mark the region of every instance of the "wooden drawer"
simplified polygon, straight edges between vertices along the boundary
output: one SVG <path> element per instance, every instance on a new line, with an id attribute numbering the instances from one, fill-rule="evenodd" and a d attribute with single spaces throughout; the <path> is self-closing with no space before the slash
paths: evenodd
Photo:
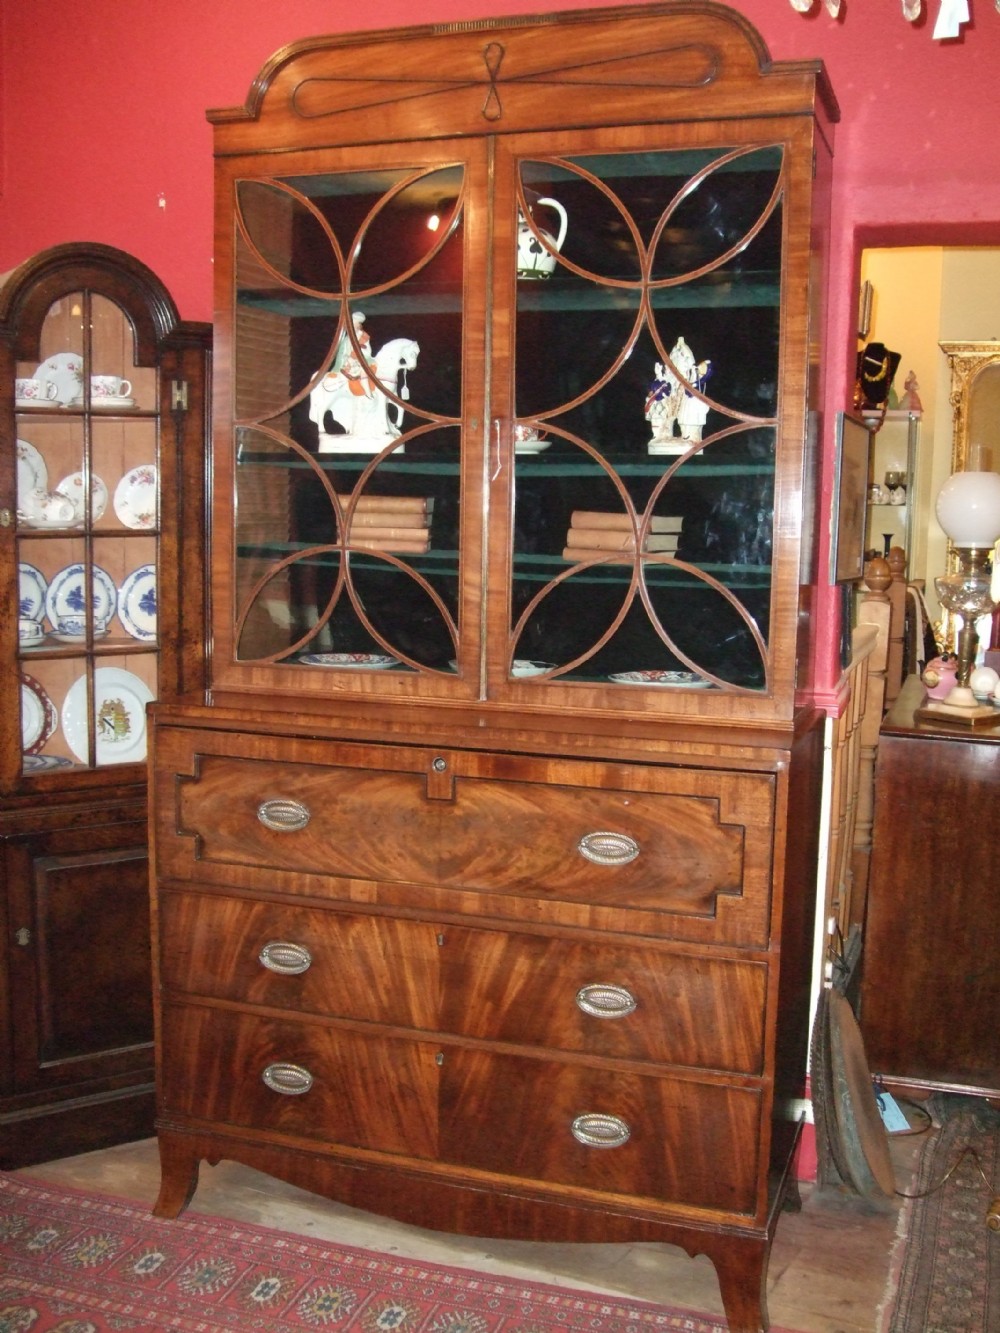
<path id="1" fill-rule="evenodd" d="M 272 1131 L 306 1139 L 431 1159 L 437 1153 L 437 1043 L 359 1034 L 316 1023 L 266 1018 L 202 1006 L 179 1007 L 167 1004 L 163 1010 L 159 1116 L 187 1117 L 265 1132 Z M 314 1082 L 307 1092 L 275 1092 L 264 1080 L 264 1072 L 277 1066 L 308 1070 Z"/>
<path id="2" fill-rule="evenodd" d="M 392 1154 L 520 1179 L 751 1214 L 756 1206 L 760 1093 L 753 1089 L 683 1081 L 574 1063 L 461 1048 L 445 1043 L 363 1034 L 329 1025 L 281 1020 L 207 1007 L 165 1007 L 161 1114 L 169 1119 L 186 1117 L 305 1140 Z M 263 1073 L 276 1065 L 307 1071 L 311 1086 L 300 1093 L 277 1092 L 266 1084 Z"/>
<path id="3" fill-rule="evenodd" d="M 440 1157 L 458 1165 L 575 1187 L 752 1214 L 756 1205 L 756 1181 L 759 1161 L 760 1099 L 759 1091 L 608 1070 L 584 1064 L 539 1060 L 479 1051 L 447 1050 L 441 1074 Z M 573 1128 L 582 1135 L 593 1136 L 597 1143 L 579 1142 Z M 626 1142 L 615 1145 L 615 1133 L 627 1132 Z"/>
<path id="4" fill-rule="evenodd" d="M 192 738 L 166 729 L 157 745 L 157 869 L 160 876 L 426 907 L 699 940 L 767 945 L 771 869 L 773 779 L 769 774 L 686 771 L 384 746 L 300 742 L 287 746 L 294 759 L 256 758 L 225 751 L 254 751 L 260 738 L 211 733 Z M 290 813 L 288 828 L 268 827 L 271 817 Z M 269 755 L 282 746 L 271 738 Z"/>
<path id="5" fill-rule="evenodd" d="M 163 892 L 160 902 L 161 981 L 166 991 L 501 1042 L 585 1052 L 589 1054 L 750 1073 L 761 1073 L 767 965 L 678 953 L 665 948 L 630 946 L 614 939 L 604 944 L 557 936 L 476 929 L 185 892 Z M 300 972 L 279 973 L 282 950 L 268 968 L 260 953 L 274 943 L 285 945 Z"/>

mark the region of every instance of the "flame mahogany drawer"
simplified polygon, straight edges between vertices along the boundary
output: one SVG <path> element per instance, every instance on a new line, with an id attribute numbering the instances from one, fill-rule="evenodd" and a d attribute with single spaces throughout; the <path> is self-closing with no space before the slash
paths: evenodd
<path id="1" fill-rule="evenodd" d="M 166 991 L 480 1039 L 754 1074 L 761 1071 L 767 967 L 764 963 L 681 954 L 659 945 L 631 946 L 614 939 L 605 944 L 545 935 L 480 929 L 184 892 L 163 892 L 160 899 L 159 945 L 161 980 Z M 295 971 L 281 972 L 282 946 L 291 951 Z M 269 968 L 260 958 L 267 945 L 278 960 Z"/>
<path id="2" fill-rule="evenodd" d="M 165 1007 L 161 1115 L 173 1121 L 191 1119 L 354 1149 L 390 1153 L 451 1167 L 623 1195 L 752 1214 L 756 1205 L 760 1093 L 755 1089 L 685 1081 L 568 1062 L 455 1047 L 430 1041 L 361 1034 L 331 1025 L 284 1020 L 199 1005 Z M 265 1082 L 265 1072 L 277 1070 L 288 1086 L 276 1091 Z"/>
<path id="3" fill-rule="evenodd" d="M 774 778 L 766 773 L 688 770 L 331 742 L 286 741 L 290 760 L 281 758 L 283 741 L 268 737 L 268 758 L 253 757 L 261 738 L 163 729 L 156 740 L 156 873 L 165 877 L 406 906 L 545 921 L 696 941 L 765 946 L 768 939 Z"/>

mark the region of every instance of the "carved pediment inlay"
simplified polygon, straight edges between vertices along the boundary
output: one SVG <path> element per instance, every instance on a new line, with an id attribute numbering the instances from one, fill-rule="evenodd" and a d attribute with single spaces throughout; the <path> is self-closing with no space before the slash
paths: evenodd
<path id="1" fill-rule="evenodd" d="M 507 50 L 501 42 L 489 41 L 482 50 L 483 70 L 481 76 L 450 79 L 431 74 L 409 77 L 341 75 L 313 76 L 302 80 L 290 93 L 290 107 L 301 120 L 316 120 L 347 113 L 403 104 L 447 93 L 457 94 L 483 89 L 482 118 L 489 123 L 503 118 L 502 90 L 506 87 L 591 87 L 605 91 L 631 89 L 689 90 L 708 86 L 718 78 L 721 62 L 718 49 L 711 44 L 686 42 L 642 51 L 606 56 L 590 61 L 518 73 L 503 69 Z"/>

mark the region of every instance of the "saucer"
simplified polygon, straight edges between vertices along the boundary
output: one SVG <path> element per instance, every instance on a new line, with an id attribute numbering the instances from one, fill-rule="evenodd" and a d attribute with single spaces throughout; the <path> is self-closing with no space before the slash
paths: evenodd
<path id="1" fill-rule="evenodd" d="M 512 664 L 510 673 L 513 678 L 526 678 L 543 674 L 555 669 L 555 664 L 525 659 L 515 659 Z"/>
<path id="2" fill-rule="evenodd" d="M 85 520 L 85 504 L 83 490 L 83 472 L 75 472 L 63 478 L 55 487 L 56 492 L 70 500 L 74 508 L 74 522 L 81 523 Z M 91 521 L 96 522 L 104 515 L 108 501 L 108 488 L 100 477 L 92 473 L 90 485 L 91 495 Z"/>
<path id="3" fill-rule="evenodd" d="M 696 673 L 679 670 L 663 670 L 652 669 L 621 672 L 612 674 L 608 678 L 617 683 L 645 685 L 649 686 L 683 688 L 709 688 L 712 683 Z"/>
<path id="4" fill-rule="evenodd" d="M 91 397 L 91 410 L 119 411 L 136 409 L 136 400 L 131 397 L 108 396 L 99 398 Z"/>

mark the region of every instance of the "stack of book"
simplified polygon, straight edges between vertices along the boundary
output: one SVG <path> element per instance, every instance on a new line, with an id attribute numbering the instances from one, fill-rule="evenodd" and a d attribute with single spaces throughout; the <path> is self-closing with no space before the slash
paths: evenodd
<path id="1" fill-rule="evenodd" d="M 627 514 L 594 511 L 573 511 L 563 555 L 564 559 L 578 561 L 594 554 L 607 555 L 614 552 L 634 552 L 636 548 L 634 532 L 631 520 Z M 650 519 L 642 547 L 644 552 L 674 554 L 677 550 L 682 521 L 682 516 L 658 516 Z"/>
<path id="2" fill-rule="evenodd" d="M 353 511 L 349 535 L 349 546 L 355 549 L 411 554 L 422 554 L 430 549 L 430 525 L 434 502 L 432 497 L 408 496 L 363 496 L 358 499 Z M 339 503 L 346 508 L 350 497 L 339 494 Z"/>

